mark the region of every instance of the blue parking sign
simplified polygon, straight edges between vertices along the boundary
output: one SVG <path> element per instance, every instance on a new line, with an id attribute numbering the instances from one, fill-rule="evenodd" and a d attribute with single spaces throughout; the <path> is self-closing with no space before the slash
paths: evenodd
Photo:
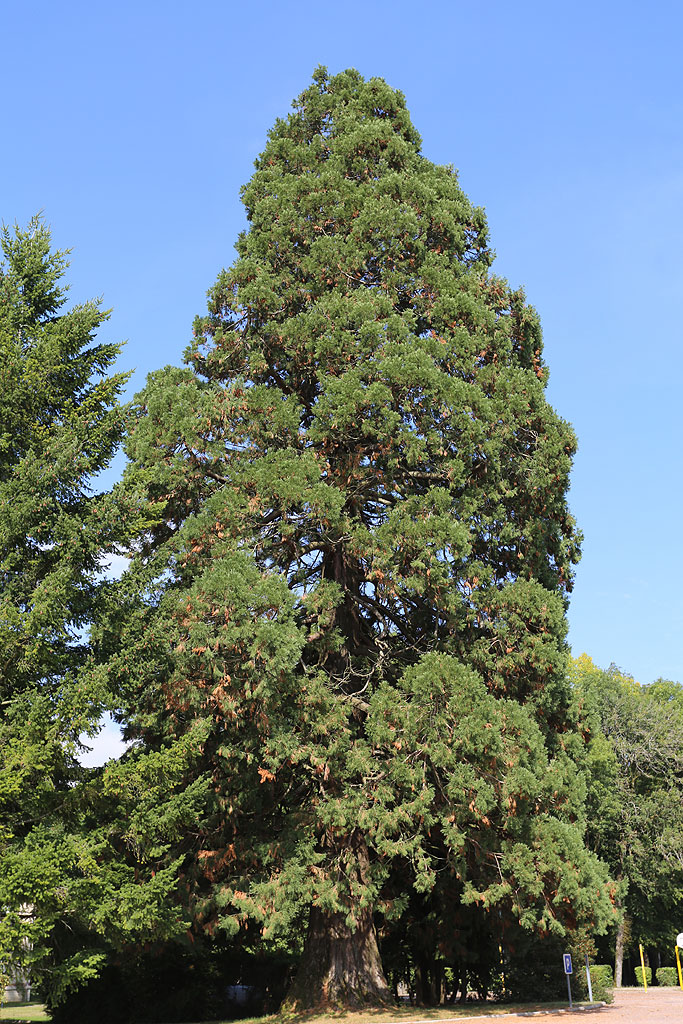
<path id="1" fill-rule="evenodd" d="M 564 966 L 564 970 L 565 974 L 569 975 L 573 973 L 571 954 L 567 953 L 563 955 Z"/>

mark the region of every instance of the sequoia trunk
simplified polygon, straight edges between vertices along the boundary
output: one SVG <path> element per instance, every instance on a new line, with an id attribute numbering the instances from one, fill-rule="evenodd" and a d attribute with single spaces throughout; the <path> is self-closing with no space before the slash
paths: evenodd
<path id="1" fill-rule="evenodd" d="M 391 993 L 382 968 L 371 907 L 350 906 L 349 912 L 326 912 L 316 906 L 311 906 L 308 933 L 300 966 L 286 1001 L 287 1005 L 298 1010 L 327 1006 L 359 1007 L 370 1005 L 383 1005 L 391 1002 Z M 367 846 L 360 833 L 353 833 L 342 849 L 335 843 L 330 850 L 332 862 L 343 863 L 344 873 L 361 887 L 368 883 L 369 861 Z"/>
<path id="2" fill-rule="evenodd" d="M 287 1005 L 298 1010 L 327 1006 L 359 1007 L 370 1005 L 383 1005 L 391 1002 L 391 993 L 383 971 L 371 911 L 365 910 L 356 915 L 356 928 L 352 931 L 343 914 L 327 914 L 314 906 L 310 911 L 309 928 L 302 961 L 287 999 Z"/>

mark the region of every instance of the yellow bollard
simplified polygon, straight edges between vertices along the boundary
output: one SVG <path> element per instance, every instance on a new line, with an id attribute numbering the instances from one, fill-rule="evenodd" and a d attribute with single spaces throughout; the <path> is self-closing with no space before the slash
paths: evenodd
<path id="1" fill-rule="evenodd" d="M 647 989 L 647 981 L 645 969 L 643 948 L 642 944 L 639 944 L 641 963 L 643 975 L 643 983 L 645 992 Z"/>
<path id="2" fill-rule="evenodd" d="M 679 947 L 680 946 L 676 945 L 675 949 L 677 965 L 679 981 L 679 985 L 682 990 L 683 988 L 683 977 L 680 958 Z"/>

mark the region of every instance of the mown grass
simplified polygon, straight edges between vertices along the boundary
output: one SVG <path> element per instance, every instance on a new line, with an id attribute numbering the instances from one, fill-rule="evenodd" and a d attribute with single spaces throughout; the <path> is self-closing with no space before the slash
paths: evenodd
<path id="1" fill-rule="evenodd" d="M 218 1021 L 213 1024 L 395 1024 L 417 1024 L 417 1022 L 431 1022 L 534 1011 L 565 1009 L 568 1005 L 565 1000 L 545 1003 L 473 1003 L 434 1007 L 421 1007 L 407 1006 L 384 1009 L 380 1008 L 354 1011 L 331 1010 L 324 1013 L 316 1012 L 293 1014 L 277 1014 L 266 1017 L 246 1018 L 239 1021 Z"/>
<path id="2" fill-rule="evenodd" d="M 5 1004 L 0 1007 L 0 1020 L 5 1024 L 25 1024 L 25 1022 L 40 1022 L 49 1021 L 50 1019 L 42 1004 L 34 1003 L 29 1004 Z"/>
<path id="3" fill-rule="evenodd" d="M 474 1003 L 427 1008 L 407 1006 L 385 1009 L 371 1009 L 356 1011 L 328 1011 L 324 1013 L 316 1012 L 297 1014 L 278 1014 L 265 1017 L 248 1018 L 237 1021 L 217 1021 L 213 1024 L 394 1024 L 411 1024 L 411 1022 L 434 1021 L 482 1016 L 567 1008 L 566 1001 L 545 1003 L 512 1003 L 508 1004 Z M 17 1005 L 10 1004 L 0 1008 L 0 1023 L 5 1024 L 25 1024 L 29 1022 L 45 1022 L 51 1019 L 41 1004 Z"/>

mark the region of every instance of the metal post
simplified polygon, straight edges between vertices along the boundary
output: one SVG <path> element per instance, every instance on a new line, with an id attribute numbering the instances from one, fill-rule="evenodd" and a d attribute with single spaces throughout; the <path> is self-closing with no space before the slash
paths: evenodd
<path id="1" fill-rule="evenodd" d="M 502 944 L 499 944 L 500 964 L 501 968 L 502 990 L 502 994 L 504 998 L 506 996 L 505 977 L 505 970 L 503 953 Z"/>
<path id="2" fill-rule="evenodd" d="M 643 975 L 643 980 L 644 990 L 647 991 L 647 980 L 645 967 L 644 960 L 644 955 L 643 948 L 642 944 L 639 944 L 641 963 Z"/>
<path id="3" fill-rule="evenodd" d="M 571 1009 L 573 1008 L 571 988 L 570 978 L 570 974 L 567 973 L 566 978 L 567 978 L 568 992 L 569 1008 Z"/>
<path id="4" fill-rule="evenodd" d="M 683 976 L 681 966 L 680 953 L 678 944 L 675 948 L 677 964 L 679 983 L 680 988 L 683 989 Z"/>
<path id="5" fill-rule="evenodd" d="M 589 999 L 589 1002 L 592 1003 L 593 1001 L 592 987 L 591 980 L 588 954 L 585 954 L 585 961 L 587 982 Z"/>

